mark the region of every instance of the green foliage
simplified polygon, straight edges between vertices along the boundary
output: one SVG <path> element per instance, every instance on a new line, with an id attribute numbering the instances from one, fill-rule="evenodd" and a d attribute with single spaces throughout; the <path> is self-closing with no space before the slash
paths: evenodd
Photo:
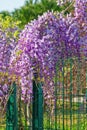
<path id="1" fill-rule="evenodd" d="M 6 11 L 2 11 L 1 10 L 0 15 L 2 15 L 2 18 L 5 18 L 7 16 L 11 16 L 10 12 Z"/>
<path id="2" fill-rule="evenodd" d="M 29 22 L 34 19 L 37 19 L 38 15 L 41 15 L 45 12 L 47 12 L 47 10 L 51 10 L 49 11 L 55 10 L 53 11 L 58 10 L 59 7 L 57 5 L 55 1 L 55 0 L 50 1 L 46 0 L 41 0 L 41 2 L 38 1 L 34 3 L 31 1 L 26 1 L 24 6 L 23 6 L 19 9 L 17 9 L 13 12 L 12 13 L 13 18 L 17 20 L 20 20 L 21 22 L 21 27 L 22 27 Z"/>
<path id="3" fill-rule="evenodd" d="M 57 5 L 56 0 L 36 0 L 33 4 L 33 0 L 28 0 L 24 3 L 26 4 L 19 9 L 15 9 L 14 13 L 13 11 L 12 14 L 13 18 L 17 20 L 21 21 L 21 28 L 23 28 L 25 24 L 26 24 L 32 20 L 37 19 L 38 15 L 42 15 L 43 13 L 49 11 L 47 10 L 52 11 L 57 11 L 61 12 L 61 11 L 66 9 L 67 5 L 68 7 L 70 3 L 68 3 L 65 5 L 61 7 Z M 69 13 L 69 8 L 68 11 L 65 11 L 65 15 L 67 13 Z"/>
<path id="4" fill-rule="evenodd" d="M 0 27 L 1 25 L 3 29 L 12 28 L 16 27 L 21 23 L 18 21 L 14 21 L 14 19 L 10 16 L 5 16 L 3 20 L 3 16 L 4 15 L 0 14 Z"/>
<path id="5" fill-rule="evenodd" d="M 61 11 L 66 9 L 66 8 L 71 4 L 67 2 L 65 5 L 61 6 L 61 7 L 57 5 L 56 0 L 34 0 L 34 3 L 33 0 L 26 0 L 24 5 L 20 8 L 16 9 L 12 12 L 11 13 L 7 11 L 4 11 L 0 12 L 0 15 L 2 15 L 2 19 L 7 19 L 7 17 L 12 17 L 12 19 L 14 22 L 17 21 L 21 21 L 21 23 L 17 25 L 21 28 L 24 28 L 25 25 L 32 20 L 37 19 L 38 17 L 38 15 L 42 15 L 43 13 L 49 11 L 47 10 L 52 11 L 56 11 L 61 12 Z M 72 9 L 73 11 L 73 7 L 71 6 L 70 8 L 65 11 L 65 14 L 69 13 Z"/>
<path id="6" fill-rule="evenodd" d="M 3 14 L 0 14 L 0 27 L 3 32 L 6 32 L 6 35 L 9 38 L 10 35 L 10 39 L 11 37 L 18 38 L 18 35 L 19 35 L 19 29 L 16 28 L 19 28 L 21 22 L 17 20 L 18 21 L 14 20 L 14 18 L 12 16 L 6 16 L 3 18 Z M 14 29 L 14 31 L 12 29 Z M 9 29 L 11 29 L 9 30 Z M 10 30 L 11 30 L 11 31 Z"/>

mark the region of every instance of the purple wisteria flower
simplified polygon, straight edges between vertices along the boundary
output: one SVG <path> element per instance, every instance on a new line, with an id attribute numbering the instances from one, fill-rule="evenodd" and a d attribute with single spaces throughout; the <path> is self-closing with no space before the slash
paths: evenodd
<path id="1" fill-rule="evenodd" d="M 25 26 L 25 28 L 20 35 L 20 37 L 18 43 L 11 56 L 10 64 L 11 70 L 11 72 L 13 72 L 13 70 L 17 77 L 20 77 L 20 85 L 22 89 L 22 94 L 26 95 L 27 92 L 29 95 L 29 89 L 30 91 L 30 95 L 32 91 L 32 80 L 34 77 L 34 70 L 37 74 L 38 72 L 38 79 L 44 82 L 43 88 L 44 94 L 45 95 L 54 95 L 54 85 L 55 87 L 54 79 L 56 71 L 56 66 L 59 61 L 62 60 L 66 59 L 71 57 L 80 56 L 80 50 L 79 37 L 79 33 L 78 24 L 75 18 L 73 18 L 70 16 L 66 17 L 62 15 L 58 15 L 51 12 L 46 12 L 48 13 L 45 13 L 41 16 L 38 17 L 38 20 L 35 20 Z"/>

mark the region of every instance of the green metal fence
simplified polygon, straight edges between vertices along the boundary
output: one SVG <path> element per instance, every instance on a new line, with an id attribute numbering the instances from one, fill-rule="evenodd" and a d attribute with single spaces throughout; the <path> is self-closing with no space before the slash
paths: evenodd
<path id="1" fill-rule="evenodd" d="M 6 114 L 6 124 L 5 128 L 1 129 L 4 130 L 42 130 L 43 128 L 43 92 L 41 86 L 42 86 L 41 83 L 37 83 L 34 79 L 33 84 L 33 94 L 28 100 L 30 99 L 30 101 L 26 102 L 23 100 L 22 99 L 22 98 L 20 87 L 18 91 L 17 88 L 18 88 L 14 82 L 12 85 L 11 87 L 10 85 L 10 92 L 11 90 L 10 94 L 9 99 L 7 103 Z"/>
<path id="2" fill-rule="evenodd" d="M 85 59 L 71 58 L 73 59 L 69 59 L 62 61 L 62 60 L 58 63 L 56 72 L 55 81 L 55 101 L 53 97 L 51 97 L 48 99 L 47 99 L 50 104 L 50 105 L 45 108 L 44 111 L 44 130 L 87 130 L 87 62 Z"/>
<path id="3" fill-rule="evenodd" d="M 47 98 L 43 97 L 43 93 L 42 84 L 35 81 L 33 81 L 33 96 L 31 96 L 29 100 L 29 104 L 23 101 L 21 97 L 21 90 L 17 90 L 18 87 L 14 84 L 12 86 L 13 91 L 10 96 L 8 102 L 6 112 L 8 114 L 4 114 L 4 120 L 0 119 L 0 130 L 87 130 L 87 63 L 86 59 L 70 58 L 72 59 L 60 60 L 58 63 L 56 67 L 56 74 L 54 78 L 55 83 L 54 90 L 54 96 L 51 95 Z M 48 102 L 48 104 L 45 103 Z"/>
<path id="4" fill-rule="evenodd" d="M 6 130 L 13 130 L 14 127 L 14 130 L 18 129 L 18 123 L 17 125 L 18 120 L 18 116 L 17 105 L 17 101 L 15 100 L 17 100 L 16 96 L 17 98 L 17 93 L 15 92 L 17 92 L 16 88 L 16 84 L 14 82 L 13 85 L 10 87 L 12 91 L 13 88 L 13 90 L 9 97 L 6 110 L 7 111 L 6 114 Z"/>

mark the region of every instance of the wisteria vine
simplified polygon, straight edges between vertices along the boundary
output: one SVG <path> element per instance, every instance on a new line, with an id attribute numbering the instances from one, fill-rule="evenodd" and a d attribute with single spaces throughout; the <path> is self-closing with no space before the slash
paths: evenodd
<path id="1" fill-rule="evenodd" d="M 44 92 L 44 95 L 51 96 L 53 95 L 54 91 L 54 79 L 56 71 L 56 66 L 59 60 L 59 59 L 63 59 L 63 60 L 70 57 L 78 56 L 80 57 L 81 44 L 80 44 L 83 37 L 80 36 L 80 30 L 83 31 L 85 31 L 80 29 L 80 23 L 77 13 L 78 15 L 78 10 L 75 10 L 75 16 L 73 17 L 70 15 L 69 14 L 66 18 L 63 14 L 57 14 L 50 12 L 44 13 L 42 16 L 38 17 L 38 20 L 35 20 L 25 26 L 25 28 L 20 35 L 19 41 L 17 46 L 14 51 L 11 57 L 10 68 L 12 68 L 12 73 L 14 69 L 14 73 L 19 77 L 20 77 L 20 86 L 22 86 L 22 91 L 23 95 L 28 95 L 25 93 L 32 93 L 32 82 L 34 70 L 38 73 L 38 78 L 44 82 L 43 88 Z M 77 6 L 77 0 L 75 5 L 76 6 Z M 81 3 L 83 1 L 78 1 Z M 84 8 L 84 6 L 80 7 L 82 8 Z M 78 8 L 80 8 L 79 7 L 75 7 Z M 18 55 L 16 54 L 19 53 Z M 21 52 L 21 56 L 20 54 Z"/>
<path id="2" fill-rule="evenodd" d="M 9 74 L 9 64 L 12 51 L 13 51 L 17 44 L 18 39 L 18 35 L 19 31 L 17 24 L 14 22 L 13 21 L 11 17 L 6 17 L 6 19 L 4 20 L 2 20 L 2 16 L 0 14 L 0 106 L 1 104 L 6 105 L 6 100 L 8 100 L 9 92 L 8 94 L 8 89 L 11 83 L 11 76 Z"/>
<path id="3" fill-rule="evenodd" d="M 82 51 L 82 53 L 86 52 L 87 36 L 87 0 L 76 0 L 75 3 L 75 10 L 74 15 L 73 17 L 70 13 L 67 17 L 62 14 L 50 12 L 45 13 L 41 16 L 39 16 L 37 20 L 32 21 L 32 22 L 25 26 L 24 30 L 21 32 L 20 37 L 18 43 L 12 52 L 10 59 L 9 68 L 6 64 L 7 69 L 8 67 L 9 74 L 16 78 L 14 78 L 14 81 L 21 87 L 22 93 L 22 98 L 27 101 L 28 101 L 29 94 L 32 94 L 32 80 L 34 77 L 34 71 L 37 72 L 38 76 L 38 80 L 39 80 L 44 83 L 43 84 L 43 88 L 44 96 L 46 97 L 50 96 L 54 96 L 54 88 L 55 84 L 54 79 L 56 72 L 56 66 L 60 59 L 63 60 L 72 57 L 80 57 Z M 80 48 L 83 46 L 84 44 L 84 48 Z M 4 40 L 3 43 L 4 45 Z"/>

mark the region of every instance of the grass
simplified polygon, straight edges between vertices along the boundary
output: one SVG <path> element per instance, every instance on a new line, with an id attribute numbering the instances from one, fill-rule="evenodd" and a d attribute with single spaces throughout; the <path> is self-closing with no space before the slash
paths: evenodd
<path id="1" fill-rule="evenodd" d="M 65 106 L 63 109 L 63 103 L 61 102 L 60 101 L 57 105 L 57 111 L 55 114 L 55 110 L 52 114 L 52 109 L 50 109 L 47 107 L 45 108 L 44 113 L 44 117 L 43 121 L 44 129 L 42 130 L 87 130 L 87 115 L 85 111 L 83 113 L 83 110 L 79 111 L 78 109 L 80 105 L 83 105 L 80 103 L 73 103 L 72 110 L 70 107 L 70 103 L 68 103 L 68 102 L 64 104 L 68 106 Z M 25 130 L 30 130 L 32 129 L 28 127 L 27 129 L 27 127 L 25 128 L 25 117 L 23 113 L 21 115 L 21 119 L 23 127 Z M 2 119 L 0 119 L 0 130 L 6 130 L 5 118 L 2 122 Z M 29 127 L 29 124 L 28 125 Z"/>
<path id="2" fill-rule="evenodd" d="M 6 130 L 6 123 L 5 118 L 1 118 L 0 116 L 0 130 Z"/>
<path id="3" fill-rule="evenodd" d="M 61 130 L 87 130 L 87 115 L 85 114 L 73 114 L 71 117 L 68 113 L 68 115 L 64 115 L 64 116 L 60 114 L 59 116 L 58 114 L 55 121 L 55 117 L 50 116 L 52 117 L 50 117 L 46 115 L 45 114 L 44 121 L 44 130 L 56 130 L 54 129 Z"/>
<path id="4" fill-rule="evenodd" d="M 54 116 L 49 113 L 45 113 L 44 116 L 44 129 L 42 130 L 55 130 L 57 127 L 57 130 L 87 130 L 87 114 L 72 114 L 70 117 L 70 114 L 66 115 L 65 113 L 64 115 L 60 113 L 59 115 L 55 116 Z M 6 128 L 5 124 L 0 124 L 0 130 L 6 130 Z M 24 126 L 25 130 L 27 130 L 30 128 L 25 128 Z M 31 128 L 29 129 L 31 130 Z"/>
<path id="5" fill-rule="evenodd" d="M 6 130 L 6 126 L 5 125 L 1 126 L 0 124 L 0 130 Z"/>

